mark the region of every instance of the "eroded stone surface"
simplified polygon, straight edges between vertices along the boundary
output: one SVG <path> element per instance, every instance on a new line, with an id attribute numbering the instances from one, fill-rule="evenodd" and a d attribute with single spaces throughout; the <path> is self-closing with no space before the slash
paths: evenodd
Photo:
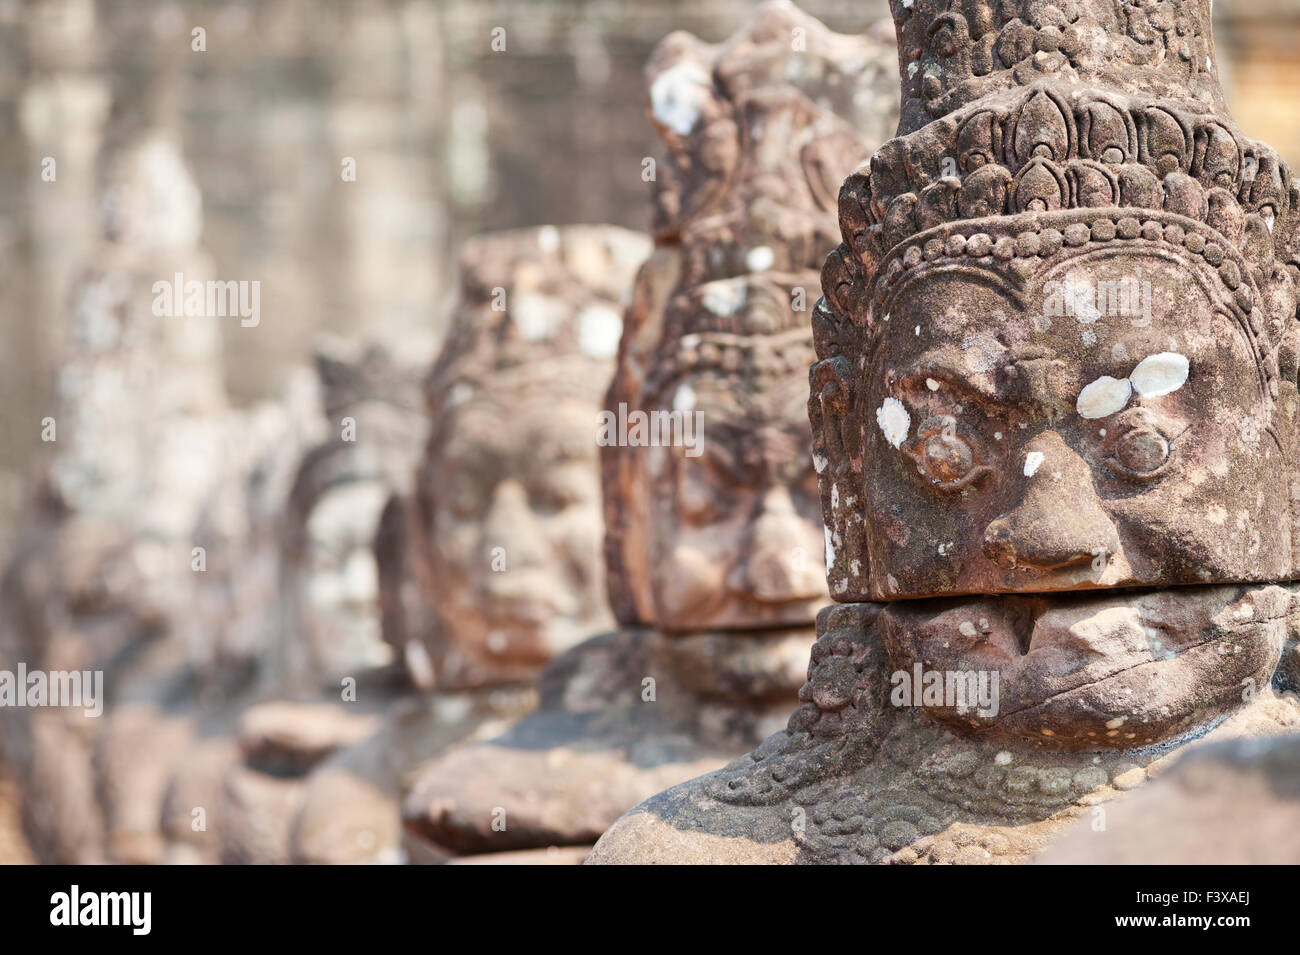
<path id="1" fill-rule="evenodd" d="M 627 630 L 591 639 L 554 661 L 543 674 L 538 710 L 509 729 L 453 749 L 423 768 L 403 807 L 409 828 L 434 843 L 459 852 L 473 853 L 592 843 L 623 810 L 666 786 L 723 764 L 736 751 L 736 740 L 759 740 L 781 719 L 798 684 L 808 642 L 805 630 L 670 635 L 648 630 Z"/>

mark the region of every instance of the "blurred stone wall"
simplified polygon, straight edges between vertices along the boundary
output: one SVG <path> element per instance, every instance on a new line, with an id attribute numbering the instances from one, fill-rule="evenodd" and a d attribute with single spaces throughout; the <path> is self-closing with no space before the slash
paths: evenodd
<path id="1" fill-rule="evenodd" d="M 1265 140 L 1275 147 L 1295 170 L 1300 168 L 1300 0 L 1216 0 L 1216 41 L 1221 62 L 1225 70 L 1225 84 L 1235 119 L 1248 135 Z"/>

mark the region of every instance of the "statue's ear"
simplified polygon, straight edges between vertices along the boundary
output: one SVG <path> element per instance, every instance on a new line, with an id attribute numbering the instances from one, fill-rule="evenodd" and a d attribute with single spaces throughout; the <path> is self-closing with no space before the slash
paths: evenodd
<path id="1" fill-rule="evenodd" d="M 861 501 L 862 469 L 862 418 L 859 410 L 861 370 L 849 356 L 862 356 L 873 325 L 866 276 L 860 262 L 844 244 L 830 254 L 822 270 L 823 298 L 818 302 L 813 315 L 814 343 L 818 360 L 811 369 L 809 411 L 813 435 L 814 466 L 817 470 L 825 529 L 828 584 L 832 598 L 838 601 L 869 600 L 869 571 Z"/>
<path id="2" fill-rule="evenodd" d="M 809 413 L 813 439 L 812 450 L 814 467 L 817 473 L 826 539 L 826 560 L 828 584 L 832 597 L 838 601 L 868 599 L 868 567 L 859 494 L 854 490 L 861 482 L 861 430 L 859 416 L 855 412 L 855 378 L 852 362 L 842 354 L 815 362 L 810 373 Z"/>

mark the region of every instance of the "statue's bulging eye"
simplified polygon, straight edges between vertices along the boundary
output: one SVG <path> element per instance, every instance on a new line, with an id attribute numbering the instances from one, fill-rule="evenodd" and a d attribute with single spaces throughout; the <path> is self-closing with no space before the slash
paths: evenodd
<path id="1" fill-rule="evenodd" d="M 1170 446 L 1166 438 L 1155 430 L 1142 428 L 1129 431 L 1121 436 L 1115 444 L 1114 456 L 1119 465 L 1137 475 L 1146 475 L 1157 471 L 1169 460 Z"/>
<path id="2" fill-rule="evenodd" d="M 988 467 L 980 464 L 975 450 L 969 442 L 957 433 L 955 419 L 948 414 L 927 420 L 921 427 L 915 447 L 903 451 L 916 462 L 918 473 L 937 489 L 947 491 L 956 491 L 968 486 L 992 470 Z"/>
<path id="3" fill-rule="evenodd" d="M 1125 427 L 1121 426 L 1114 436 L 1104 463 L 1115 476 L 1134 482 L 1150 482 L 1163 477 L 1169 471 L 1178 455 L 1177 450 L 1187 430 L 1173 437 L 1168 436 L 1165 428 L 1160 427 L 1149 414 L 1142 412 Z"/>
<path id="4" fill-rule="evenodd" d="M 929 437 L 925 442 L 922 452 L 922 464 L 926 473 L 933 479 L 945 483 L 960 480 L 968 475 L 975 466 L 974 452 L 968 443 L 956 435 L 944 433 Z"/>

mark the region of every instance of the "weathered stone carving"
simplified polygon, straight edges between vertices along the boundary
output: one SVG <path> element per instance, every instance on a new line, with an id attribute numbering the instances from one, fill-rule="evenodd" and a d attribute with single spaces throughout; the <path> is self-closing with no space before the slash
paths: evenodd
<path id="1" fill-rule="evenodd" d="M 150 133 L 126 144 L 111 160 L 101 201 L 103 231 L 72 289 L 53 423 L 57 433 L 0 593 L 0 657 L 8 671 L 21 662 L 34 671 L 101 671 L 104 695 L 120 703 L 150 696 L 160 676 L 198 660 L 232 662 L 217 649 L 224 642 L 201 600 L 204 587 L 191 562 L 197 527 L 218 489 L 243 488 L 249 459 L 272 448 L 292 450 L 296 422 L 280 413 L 256 430 L 225 402 L 217 319 L 162 317 L 153 311 L 153 283 L 182 271 L 192 277 L 209 274 L 208 258 L 198 243 L 202 220 L 199 194 L 179 149 L 170 139 Z M 3 707 L 3 746 L 23 789 L 24 828 L 37 859 L 48 862 L 155 861 L 159 847 L 156 820 L 147 817 L 161 784 L 152 770 L 128 766 L 128 757 L 183 746 L 169 725 L 144 726 L 128 712 L 118 726 L 74 708 Z M 241 455 L 222 455 L 237 434 Z"/>
<path id="2" fill-rule="evenodd" d="M 844 605 L 823 611 L 801 706 L 786 729 L 725 769 L 656 796 L 618 822 L 595 849 L 592 861 L 702 861 L 718 853 L 758 861 L 1020 861 L 1094 801 L 1140 782 L 1145 768 L 1188 740 L 1294 731 L 1300 712 L 1282 657 L 1295 574 L 1293 509 L 1297 396 L 1296 191 L 1285 163 L 1238 131 L 1222 107 L 1205 2 L 897 2 L 893 4 L 904 78 L 901 130 L 840 190 L 841 245 L 827 259 L 814 325 L 817 352 L 809 405 L 825 520 L 830 591 Z"/>
<path id="3" fill-rule="evenodd" d="M 426 768 L 404 808 L 410 829 L 444 847 L 471 854 L 590 842 L 623 810 L 656 789 L 718 764 L 764 735 L 794 696 L 816 606 L 825 599 L 816 479 L 807 451 L 804 374 L 812 353 L 805 300 L 833 228 L 834 182 L 869 150 L 861 132 L 877 124 L 871 85 L 890 74 L 876 40 L 835 35 L 787 3 L 765 4 L 750 27 L 718 47 L 678 33 L 662 41 L 647 69 L 651 115 L 671 157 L 658 165 L 656 251 L 638 278 L 605 408 L 620 423 L 618 440 L 602 440 L 607 569 L 612 606 L 624 630 L 590 640 L 554 662 L 542 676 L 540 710 L 493 741 L 456 748 Z M 658 441 L 632 430 L 635 415 L 675 415 L 680 434 Z M 497 805 L 506 810 L 506 826 L 492 826 Z"/>

